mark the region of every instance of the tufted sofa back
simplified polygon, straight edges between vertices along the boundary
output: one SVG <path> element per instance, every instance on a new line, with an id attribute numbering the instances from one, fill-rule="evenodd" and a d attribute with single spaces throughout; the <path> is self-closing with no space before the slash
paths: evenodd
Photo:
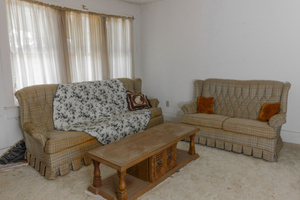
<path id="1" fill-rule="evenodd" d="M 23 124 L 27 122 L 31 122 L 36 125 L 40 128 L 46 131 L 52 130 L 54 129 L 53 118 L 53 100 L 58 84 L 47 84 L 43 85 L 37 85 L 23 88 L 15 93 L 19 103 L 19 107 L 20 119 L 21 126 L 23 129 Z M 141 79 L 120 78 L 119 80 L 123 83 L 126 90 L 136 93 L 141 93 Z"/>
<path id="2" fill-rule="evenodd" d="M 194 83 L 194 94 L 195 100 L 199 97 L 214 97 L 214 113 L 216 114 L 239 118 L 253 119 L 257 119 L 260 112 L 261 108 L 264 103 L 281 103 L 280 113 L 287 113 L 287 104 L 288 92 L 290 88 L 291 84 L 277 81 L 255 80 L 244 81 L 240 80 L 216 79 L 208 79 L 206 80 L 196 80 Z"/>

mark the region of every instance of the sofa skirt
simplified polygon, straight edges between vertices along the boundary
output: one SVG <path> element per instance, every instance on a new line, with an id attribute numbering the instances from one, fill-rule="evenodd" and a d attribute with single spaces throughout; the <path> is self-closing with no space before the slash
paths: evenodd
<path id="1" fill-rule="evenodd" d="M 38 152 L 33 150 L 29 147 L 26 151 L 25 157 L 29 164 L 37 170 L 43 176 L 48 179 L 54 179 L 58 176 L 62 176 L 68 174 L 72 170 L 76 170 L 80 169 L 83 165 L 87 165 L 91 164 L 91 159 L 86 156 L 86 152 L 93 149 L 102 146 L 95 138 L 91 140 L 86 142 L 82 144 L 74 146 L 74 147 L 66 149 L 57 153 L 52 154 L 40 153 L 37 154 L 32 152 Z"/>
<path id="2" fill-rule="evenodd" d="M 203 127 L 199 127 L 201 131 L 197 132 L 195 138 L 195 143 L 225 150 L 230 151 L 237 153 L 241 153 L 245 155 L 252 156 L 256 158 L 260 158 L 268 161 L 273 162 L 277 161 L 279 152 L 282 147 L 283 143 L 281 137 L 279 136 L 276 138 L 271 138 L 271 139 L 248 135 L 238 133 L 228 132 L 222 130 Z M 190 138 L 186 138 L 185 141 L 190 141 Z"/>

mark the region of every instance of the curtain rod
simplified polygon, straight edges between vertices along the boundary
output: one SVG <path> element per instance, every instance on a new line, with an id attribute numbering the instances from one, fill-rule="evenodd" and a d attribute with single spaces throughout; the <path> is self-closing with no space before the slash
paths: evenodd
<path id="1" fill-rule="evenodd" d="M 49 4 L 35 0 L 19 0 L 22 1 L 32 3 L 48 7 L 55 9 L 57 9 L 63 11 L 71 11 L 81 13 L 97 15 L 104 17 L 112 17 L 125 19 L 129 19 L 134 20 L 134 16 L 125 16 L 115 15 L 99 13 L 95 12 L 87 11 L 88 10 L 85 5 L 82 5 L 82 8 L 83 10 L 74 9 L 66 7 L 63 7 L 55 5 Z"/>

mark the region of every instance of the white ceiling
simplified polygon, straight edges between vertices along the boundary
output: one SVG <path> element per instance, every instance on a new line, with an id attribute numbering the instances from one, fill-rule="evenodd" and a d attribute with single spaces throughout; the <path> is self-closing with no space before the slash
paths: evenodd
<path id="1" fill-rule="evenodd" d="M 139 4 L 146 4 L 158 1 L 163 1 L 161 0 L 118 0 L 121 1 L 130 3 Z"/>

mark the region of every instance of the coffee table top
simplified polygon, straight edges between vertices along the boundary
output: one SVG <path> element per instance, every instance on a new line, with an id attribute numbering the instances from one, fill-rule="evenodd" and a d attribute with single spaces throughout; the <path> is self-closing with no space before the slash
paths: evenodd
<path id="1" fill-rule="evenodd" d="M 100 147 L 90 151 L 86 154 L 91 158 L 99 162 L 107 165 L 118 170 L 124 170 L 144 160 L 149 157 L 158 153 L 169 146 L 173 145 L 187 137 L 192 135 L 199 131 L 199 129 L 194 127 L 171 122 L 167 122 L 162 124 L 125 138 L 105 146 Z"/>

